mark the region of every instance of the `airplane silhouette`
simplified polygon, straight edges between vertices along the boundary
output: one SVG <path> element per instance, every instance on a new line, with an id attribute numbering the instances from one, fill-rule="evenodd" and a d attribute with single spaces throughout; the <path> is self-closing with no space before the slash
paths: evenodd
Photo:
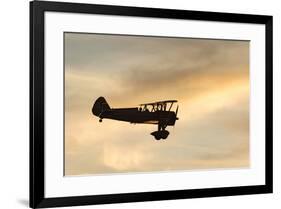
<path id="1" fill-rule="evenodd" d="M 171 100 L 161 101 L 150 103 L 140 104 L 139 107 L 127 108 L 111 108 L 106 101 L 104 97 L 99 97 L 95 102 L 92 108 L 92 114 L 100 118 L 99 121 L 100 123 L 104 119 L 110 119 L 128 122 L 135 124 L 153 124 L 158 125 L 158 130 L 151 133 L 155 138 L 156 140 L 165 139 L 168 137 L 169 133 L 165 128 L 168 126 L 174 126 L 176 121 L 176 120 L 180 119 L 177 116 L 179 106 L 177 106 L 176 111 L 171 111 L 173 104 L 177 102 L 176 100 Z"/>

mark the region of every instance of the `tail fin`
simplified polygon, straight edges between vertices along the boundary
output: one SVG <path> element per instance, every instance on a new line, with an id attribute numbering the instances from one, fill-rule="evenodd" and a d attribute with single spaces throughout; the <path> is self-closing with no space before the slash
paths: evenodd
<path id="1" fill-rule="evenodd" d="M 92 112 L 94 115 L 99 117 L 101 114 L 103 112 L 107 110 L 110 110 L 110 107 L 106 101 L 104 97 L 99 97 L 95 102 L 92 108 Z"/>

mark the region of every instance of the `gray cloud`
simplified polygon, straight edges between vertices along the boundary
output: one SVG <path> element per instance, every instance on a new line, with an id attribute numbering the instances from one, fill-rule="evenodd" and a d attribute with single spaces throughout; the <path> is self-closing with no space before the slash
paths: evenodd
<path id="1" fill-rule="evenodd" d="M 82 34 L 66 33 L 65 38 L 65 85 L 66 169 L 66 175 L 124 172 L 143 172 L 169 170 L 202 169 L 233 167 L 243 167 L 249 165 L 249 128 L 248 103 L 249 43 L 244 41 L 235 41 L 165 38 Z M 171 133 L 167 141 L 157 143 L 149 133 L 154 131 L 156 127 L 152 125 L 135 125 L 109 120 L 105 120 L 102 125 L 91 114 L 90 110 L 95 99 L 100 96 L 105 96 L 110 105 L 122 107 L 132 106 L 145 102 L 166 99 L 178 99 L 180 106 L 179 115 L 180 119 L 177 123 L 175 128 L 168 128 Z"/>

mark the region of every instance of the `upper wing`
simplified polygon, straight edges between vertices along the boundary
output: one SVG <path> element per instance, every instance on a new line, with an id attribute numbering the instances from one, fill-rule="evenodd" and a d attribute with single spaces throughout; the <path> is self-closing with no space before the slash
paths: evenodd
<path id="1" fill-rule="evenodd" d="M 155 105 L 159 104 L 174 103 L 178 101 L 176 100 L 166 100 L 164 101 L 160 101 L 149 103 L 144 103 L 139 105 Z"/>

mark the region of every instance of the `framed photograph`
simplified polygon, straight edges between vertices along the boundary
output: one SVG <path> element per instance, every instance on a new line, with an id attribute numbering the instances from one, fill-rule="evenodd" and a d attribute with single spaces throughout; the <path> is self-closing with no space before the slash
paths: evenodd
<path id="1" fill-rule="evenodd" d="M 146 201 L 269 193 L 273 192 L 272 157 L 272 123 L 273 119 L 272 96 L 272 16 L 147 8 L 39 1 L 32 1 L 30 5 L 30 207 L 35 208 Z"/>

